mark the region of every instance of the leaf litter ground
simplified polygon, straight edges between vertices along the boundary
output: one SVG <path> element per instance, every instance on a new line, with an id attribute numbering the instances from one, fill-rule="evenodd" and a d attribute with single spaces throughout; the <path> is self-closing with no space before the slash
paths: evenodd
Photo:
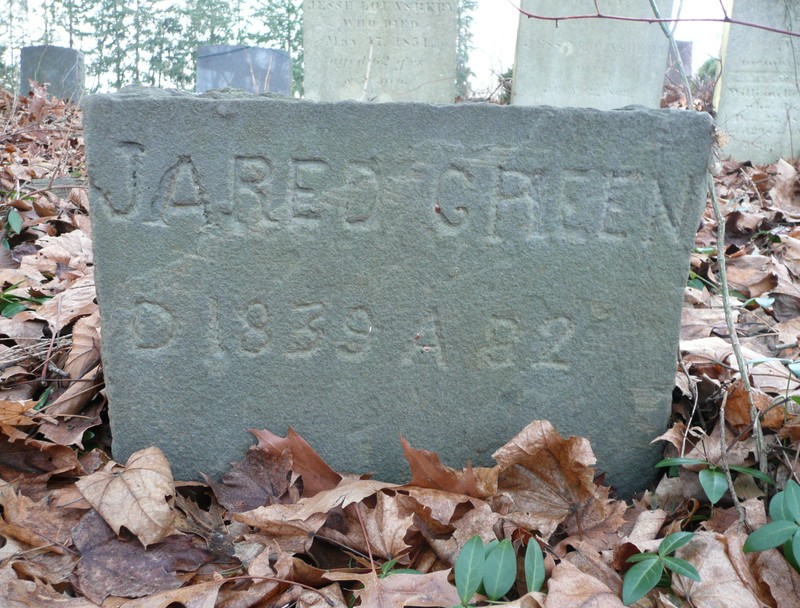
<path id="1" fill-rule="evenodd" d="M 543 550 L 546 581 L 543 592 L 527 592 L 522 575 L 506 597 L 511 607 L 621 606 L 622 578 L 631 556 L 658 549 L 662 539 L 675 532 L 692 531 L 696 536 L 675 553 L 698 569 L 700 581 L 676 574 L 636 603 L 640 606 L 800 607 L 800 576 L 777 549 L 745 554 L 741 549 L 748 533 L 766 523 L 765 501 L 800 471 L 800 383 L 794 362 L 800 359 L 800 167 L 784 161 L 763 168 L 731 161 L 720 163 L 715 178 L 727 232 L 725 251 L 735 327 L 749 366 L 750 396 L 739 377 L 722 306 L 714 213 L 709 205 L 698 231 L 685 298 L 672 418 L 662 437 L 666 457 L 688 457 L 718 465 L 727 465 L 762 468 L 778 482 L 773 488 L 734 471 L 737 508 L 729 491 L 712 507 L 699 480 L 703 464 L 677 467 L 632 502 L 619 501 L 605 484 L 587 439 L 561 436 L 547 421 L 533 421 L 494 454 L 496 467 L 455 470 L 443 466 L 436 455 L 402 442 L 412 481 L 402 486 L 334 472 L 291 428 L 285 438 L 265 430 L 253 431 L 257 444 L 218 481 L 182 482 L 173 480 L 167 460 L 156 447 L 140 451 L 123 464 L 111 460 L 99 346 L 100 324 L 94 289 L 92 248 L 79 109 L 52 99 L 39 87 L 26 99 L 0 94 L 0 183 L 4 247 L 0 253 L 0 605 L 18 607 L 196 608 L 393 606 L 452 606 L 460 603 L 451 572 L 459 552 L 471 538 L 511 541 L 521 570 L 526 545 L 537 542 Z M 764 429 L 766 459 L 759 466 L 751 416 L 751 397 Z M 478 594 L 472 603 L 488 606 Z"/>

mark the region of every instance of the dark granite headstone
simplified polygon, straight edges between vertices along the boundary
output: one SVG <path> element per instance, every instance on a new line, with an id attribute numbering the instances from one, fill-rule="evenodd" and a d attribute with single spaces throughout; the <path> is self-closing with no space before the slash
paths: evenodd
<path id="1" fill-rule="evenodd" d="M 84 58 L 82 53 L 76 49 L 47 45 L 25 47 L 21 50 L 20 67 L 20 95 L 26 96 L 31 91 L 30 84 L 31 80 L 47 85 L 47 92 L 52 96 L 77 102 L 83 93 L 84 89 Z"/>
<path id="2" fill-rule="evenodd" d="M 197 53 L 197 69 L 196 92 L 203 92 L 215 89 L 233 88 L 240 89 L 256 94 L 269 92 L 289 95 L 291 91 L 291 78 L 292 67 L 289 53 L 282 50 L 243 46 L 221 45 L 200 46 Z"/>
<path id="3" fill-rule="evenodd" d="M 548 418 L 562 433 L 588 436 L 610 481 L 628 493 L 649 480 L 659 448 L 648 443 L 667 426 L 674 377 L 682 298 L 694 234 L 704 202 L 712 120 L 705 114 L 664 110 L 604 111 L 467 104 L 457 105 L 329 103 L 261 98 L 194 97 L 157 92 L 92 96 L 86 101 L 85 125 L 98 291 L 103 324 L 103 355 L 116 459 L 154 443 L 166 452 L 178 478 L 220 473 L 251 444 L 246 428 L 296 429 L 336 468 L 401 481 L 407 470 L 398 437 L 401 433 L 416 447 L 437 451 L 449 466 L 489 464 L 492 453 L 533 419 Z"/>

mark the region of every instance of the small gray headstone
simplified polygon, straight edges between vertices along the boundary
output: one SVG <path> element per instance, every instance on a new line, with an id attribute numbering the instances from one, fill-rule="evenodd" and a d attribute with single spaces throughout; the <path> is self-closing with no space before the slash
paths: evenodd
<path id="1" fill-rule="evenodd" d="M 21 50 L 20 63 L 20 95 L 26 96 L 31 91 L 30 84 L 31 80 L 47 85 L 48 94 L 65 100 L 78 101 L 83 93 L 84 89 L 84 58 L 82 53 L 76 49 L 47 45 L 25 47 Z"/>
<path id="2" fill-rule="evenodd" d="M 86 103 L 85 122 L 98 293 L 103 323 L 103 354 L 116 459 L 154 443 L 167 453 L 178 478 L 220 473 L 251 444 L 246 428 L 296 429 L 336 468 L 398 481 L 407 475 L 398 434 L 417 447 L 438 451 L 449 466 L 489 464 L 491 454 L 533 419 L 549 418 L 562 433 L 587 435 L 611 481 L 627 493 L 649 480 L 657 449 L 648 442 L 666 427 L 673 385 L 682 296 L 694 234 L 704 201 L 706 171 L 711 145 L 711 119 L 704 114 L 663 110 L 600 111 L 465 104 L 458 105 L 318 103 L 297 100 L 200 98 L 157 93 L 91 96 Z"/>
<path id="3" fill-rule="evenodd" d="M 457 17 L 457 0 L 437 0 L 390 2 L 383 0 L 303 0 L 304 33 L 304 94 L 307 99 L 329 101 L 353 99 L 364 101 L 412 101 L 432 103 L 453 103 L 455 96 Z"/>
<path id="4" fill-rule="evenodd" d="M 589 107 L 608 110 L 632 105 L 659 108 L 669 44 L 658 24 L 592 18 L 586 19 L 552 21 L 533 19 L 521 14 L 519 26 L 511 102 L 515 105 L 551 105 L 559 107 Z M 595 0 L 522 0 L 522 10 L 545 17 L 591 15 L 598 13 Z M 605 13 L 616 16 L 652 19 L 653 13 L 648 0 L 615 0 L 600 3 Z M 661 15 L 671 15 L 673 0 L 657 0 Z"/>
<path id="5" fill-rule="evenodd" d="M 291 91 L 291 75 L 292 69 L 291 58 L 288 52 L 282 50 L 243 46 L 223 45 L 208 45 L 199 47 L 197 54 L 197 67 L 196 92 L 203 92 L 215 89 L 234 88 L 244 90 L 254 94 L 259 94 L 268 92 L 289 95 Z"/>
<path id="6" fill-rule="evenodd" d="M 781 157 L 787 160 L 800 157 L 800 39 L 750 27 L 731 26 L 727 38 L 727 45 L 722 57 L 723 68 L 718 86 L 717 119 L 719 127 L 728 137 L 722 151 L 737 160 L 765 164 L 775 162 Z M 740 21 L 760 24 L 782 30 L 798 31 L 800 27 L 800 2 L 777 0 L 742 0 L 734 4 L 732 18 Z"/>

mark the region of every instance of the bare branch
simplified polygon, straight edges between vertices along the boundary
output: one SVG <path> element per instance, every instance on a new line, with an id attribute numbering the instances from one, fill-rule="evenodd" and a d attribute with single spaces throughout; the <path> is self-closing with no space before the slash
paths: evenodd
<path id="1" fill-rule="evenodd" d="M 545 16 L 526 11 L 510 0 L 509 1 L 521 15 L 531 19 L 556 22 L 574 20 L 597 19 L 628 22 L 636 22 L 653 24 L 690 23 L 720 23 L 747 27 L 789 36 L 800 38 L 800 32 L 782 29 L 766 25 L 733 19 L 725 12 L 724 18 L 672 18 L 634 17 L 604 14 L 598 9 L 596 13 L 579 15 Z"/>

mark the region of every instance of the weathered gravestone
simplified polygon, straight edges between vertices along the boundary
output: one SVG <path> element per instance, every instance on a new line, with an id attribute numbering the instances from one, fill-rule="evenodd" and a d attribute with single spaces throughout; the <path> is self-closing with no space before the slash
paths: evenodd
<path id="1" fill-rule="evenodd" d="M 30 85 L 31 80 L 47 85 L 48 94 L 63 99 L 74 101 L 78 101 L 83 93 L 84 89 L 84 61 L 83 54 L 77 49 L 46 45 L 24 47 L 21 51 L 20 60 L 20 95 L 27 96 L 31 90 Z"/>
<path id="2" fill-rule="evenodd" d="M 511 102 L 516 105 L 551 105 L 559 107 L 589 107 L 608 110 L 636 104 L 655 108 L 659 107 L 669 46 L 667 39 L 657 24 L 595 19 L 585 19 L 553 21 L 533 19 L 520 14 Z M 597 14 L 595 0 L 522 0 L 522 10 L 547 17 Z M 605 14 L 627 17 L 652 18 L 653 13 L 648 0 L 605 0 L 599 3 Z M 659 0 L 657 4 L 662 15 L 671 15 L 673 0 Z"/>
<path id="3" fill-rule="evenodd" d="M 611 481 L 628 491 L 650 479 L 655 448 L 647 444 L 666 424 L 674 375 L 682 295 L 694 235 L 704 197 L 712 123 L 706 114 L 641 109 L 612 112 L 472 105 L 321 103 L 293 100 L 191 97 L 157 92 L 91 96 L 86 103 L 85 124 L 106 378 L 116 458 L 123 460 L 136 450 L 155 443 L 166 452 L 178 477 L 220 473 L 251 444 L 245 428 L 266 428 L 282 434 L 290 424 L 340 471 L 375 472 L 381 479 L 400 480 L 407 471 L 398 436 L 402 434 L 416 447 L 437 451 L 450 466 L 489 463 L 492 452 L 533 419 L 549 418 L 562 433 L 587 435 Z"/>
<path id="4" fill-rule="evenodd" d="M 750 27 L 731 26 L 726 36 L 722 75 L 717 88 L 718 97 L 716 101 L 718 127 L 728 135 L 722 151 L 738 160 L 767 164 L 782 159 L 800 158 L 800 39 Z M 769 26 L 783 30 L 800 31 L 800 3 L 796 0 L 742 0 L 734 4 L 732 19 Z"/>
<path id="5" fill-rule="evenodd" d="M 208 45 L 199 47 L 197 54 L 196 92 L 203 92 L 215 89 L 235 88 L 258 94 L 270 92 L 289 95 L 291 91 L 291 58 L 288 52 L 282 50 L 243 46 L 223 45 Z"/>
<path id="6" fill-rule="evenodd" d="M 452 103 L 455 97 L 457 8 L 457 0 L 419 0 L 398 2 L 383 0 L 305 0 L 303 4 L 304 26 L 304 94 L 307 99 L 330 101 L 353 99 L 365 101 L 415 101 L 433 103 Z"/>

